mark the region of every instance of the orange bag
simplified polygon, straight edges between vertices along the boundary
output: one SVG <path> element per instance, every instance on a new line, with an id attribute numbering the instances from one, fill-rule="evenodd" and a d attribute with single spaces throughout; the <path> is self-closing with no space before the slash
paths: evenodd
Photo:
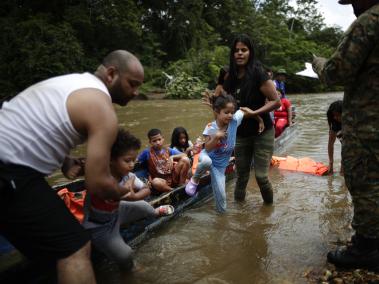
<path id="1" fill-rule="evenodd" d="M 84 202 L 86 194 L 86 190 L 85 190 L 78 192 L 70 192 L 66 187 L 58 191 L 58 196 L 62 199 L 69 210 L 79 222 L 80 223 L 82 223 L 84 219 Z"/>

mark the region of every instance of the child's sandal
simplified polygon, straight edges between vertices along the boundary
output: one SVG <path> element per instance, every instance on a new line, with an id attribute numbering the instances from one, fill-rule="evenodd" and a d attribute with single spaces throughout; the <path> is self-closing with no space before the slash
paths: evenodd
<path id="1" fill-rule="evenodd" d="M 198 184 L 194 183 L 191 178 L 189 182 L 187 184 L 185 188 L 185 192 L 190 196 L 194 196 L 196 193 Z"/>
<path id="2" fill-rule="evenodd" d="M 168 216 L 173 214 L 175 210 L 173 206 L 171 205 L 163 205 L 158 207 L 159 216 Z"/>

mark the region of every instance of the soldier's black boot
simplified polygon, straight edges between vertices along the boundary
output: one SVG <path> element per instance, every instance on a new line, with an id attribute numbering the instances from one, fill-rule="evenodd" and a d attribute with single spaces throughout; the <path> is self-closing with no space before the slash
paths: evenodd
<path id="1" fill-rule="evenodd" d="M 328 261 L 338 267 L 351 268 L 364 268 L 377 271 L 379 268 L 379 252 L 378 239 L 366 238 L 357 234 L 352 237 L 352 244 L 344 248 L 337 248 L 337 250 L 329 252 L 327 256 Z"/>

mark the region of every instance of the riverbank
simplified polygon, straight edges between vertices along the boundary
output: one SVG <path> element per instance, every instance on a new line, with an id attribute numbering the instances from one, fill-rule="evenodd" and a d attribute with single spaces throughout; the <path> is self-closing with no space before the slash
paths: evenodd
<path id="1" fill-rule="evenodd" d="M 379 274 L 377 273 L 362 269 L 338 270 L 333 265 L 327 264 L 327 267 L 323 269 L 315 269 L 305 272 L 304 276 L 310 284 L 371 284 L 379 284 Z"/>

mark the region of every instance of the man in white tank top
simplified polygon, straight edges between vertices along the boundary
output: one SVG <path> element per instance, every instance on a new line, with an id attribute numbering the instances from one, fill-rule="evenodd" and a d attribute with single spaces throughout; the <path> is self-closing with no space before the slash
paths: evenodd
<path id="1" fill-rule="evenodd" d="M 109 170 L 110 150 L 117 134 L 118 122 L 112 103 L 124 106 L 137 94 L 138 87 L 143 83 L 144 71 L 140 61 L 128 51 L 116 50 L 106 56 L 94 75 L 88 73 L 60 76 L 36 84 L 23 91 L 10 101 L 4 103 L 0 113 L 0 233 L 29 258 L 37 258 L 56 262 L 59 283 L 96 283 L 90 260 L 90 237 L 72 215 L 43 178 L 62 166 L 63 161 L 70 163 L 69 151 L 77 145 L 87 140 L 87 156 L 85 166 L 86 187 L 92 194 L 104 199 L 118 200 L 130 190 L 120 187 Z"/>

